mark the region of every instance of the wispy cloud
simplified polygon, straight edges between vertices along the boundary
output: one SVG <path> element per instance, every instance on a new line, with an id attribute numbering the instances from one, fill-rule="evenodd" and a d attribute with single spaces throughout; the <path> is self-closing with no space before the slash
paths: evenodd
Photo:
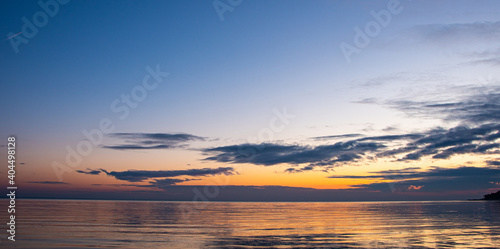
<path id="1" fill-rule="evenodd" d="M 417 160 L 424 156 L 431 156 L 435 159 L 446 159 L 454 155 L 470 153 L 475 154 L 485 154 L 489 151 L 496 154 L 500 151 L 490 151 L 491 150 L 499 147 L 499 143 L 493 142 L 499 137 L 500 129 L 500 125 L 492 124 L 487 124 L 478 127 L 472 128 L 465 126 L 460 126 L 450 129 L 435 129 L 430 131 L 422 138 L 412 141 L 410 145 L 406 147 L 390 151 L 393 154 L 408 152 L 401 160 Z M 385 152 L 385 156 L 390 153 Z"/>
<path id="2" fill-rule="evenodd" d="M 339 139 L 350 138 L 363 136 L 363 134 L 342 134 L 340 135 L 333 135 L 323 136 L 313 137 L 310 139 L 317 140 L 326 140 Z"/>
<path id="3" fill-rule="evenodd" d="M 496 42 L 500 33 L 500 21 L 495 22 L 481 22 L 461 23 L 439 24 L 429 24 L 416 26 L 410 29 L 411 33 L 420 38 L 420 41 L 432 42 L 446 45 L 460 43 L 465 43 L 470 44 L 471 41 L 489 41 Z"/>
<path id="4" fill-rule="evenodd" d="M 400 140 L 417 139 L 423 137 L 423 135 L 421 134 L 405 134 L 401 135 L 393 135 L 377 136 L 365 137 L 355 140 L 358 141 L 393 141 Z"/>
<path id="5" fill-rule="evenodd" d="M 473 86 L 466 86 L 443 89 L 450 94 L 438 96 L 422 94 L 414 99 L 403 99 L 373 102 L 396 109 L 412 117 L 439 119 L 446 121 L 458 121 L 460 125 L 447 129 L 438 127 L 417 133 L 377 137 L 378 141 L 384 138 L 391 140 L 400 138 L 408 140 L 407 144 L 388 147 L 377 154 L 378 158 L 402 155 L 398 160 L 405 161 L 418 160 L 426 156 L 436 159 L 447 159 L 455 155 L 468 154 L 484 155 L 489 154 L 499 154 L 500 145 L 497 141 L 500 137 L 500 101 L 500 87 L 492 85 L 486 86 Z M 356 140 L 359 141 L 371 141 L 370 136 Z"/>
<path id="6" fill-rule="evenodd" d="M 496 122 L 500 121 L 500 87 L 484 87 L 480 89 L 473 88 L 468 90 L 473 93 L 458 99 L 432 100 L 423 101 L 405 100 L 395 100 L 386 102 L 388 106 L 404 112 L 410 115 L 420 117 L 441 118 L 445 120 L 460 121 L 464 121 L 470 123 L 475 123 Z"/>
<path id="7" fill-rule="evenodd" d="M 490 55 L 490 57 L 483 59 L 472 60 L 466 64 L 473 64 L 471 65 L 478 64 L 482 64 L 494 66 L 499 66 L 500 64 L 500 57 L 496 57 L 498 56 L 498 52 L 495 54 Z"/>
<path id="8" fill-rule="evenodd" d="M 119 145 L 106 145 L 102 147 L 105 148 L 119 150 L 139 150 L 162 149 L 170 149 L 175 148 L 186 147 L 188 142 L 199 141 L 203 141 L 207 138 L 184 133 L 112 133 L 110 137 L 121 140 Z"/>

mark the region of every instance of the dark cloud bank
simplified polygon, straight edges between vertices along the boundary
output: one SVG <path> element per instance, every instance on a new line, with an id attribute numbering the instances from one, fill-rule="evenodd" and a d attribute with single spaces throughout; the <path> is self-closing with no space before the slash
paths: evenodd
<path id="1" fill-rule="evenodd" d="M 104 173 L 117 179 L 130 182 L 140 182 L 156 178 L 169 178 L 183 176 L 209 176 L 222 174 L 225 175 L 230 175 L 235 174 L 233 167 L 220 167 L 218 168 L 206 168 L 198 169 L 176 170 L 138 170 L 116 171 L 108 171 L 104 169 L 93 170 L 89 169 L 85 171 L 77 170 L 76 172 L 84 174 L 95 175 L 102 173 Z M 156 180 L 157 183 L 163 183 L 161 184 L 170 183 L 174 184 L 176 183 L 188 180 L 170 179 L 165 179 L 161 180 Z"/>
<path id="2" fill-rule="evenodd" d="M 467 154 L 476 154 L 480 155 L 491 154 L 499 154 L 500 144 L 495 141 L 500 137 L 500 124 L 485 124 L 472 128 L 465 126 L 458 126 L 450 129 L 436 128 L 423 133 L 398 135 L 366 137 L 343 142 L 339 142 L 329 145 L 311 146 L 274 144 L 270 143 L 256 144 L 242 144 L 205 149 L 204 153 L 210 155 L 203 160 L 225 163 L 245 163 L 266 166 L 284 164 L 297 166 L 288 169 L 287 172 L 297 172 L 315 169 L 328 170 L 349 163 L 355 163 L 363 160 L 377 158 L 393 158 L 398 161 L 406 162 L 415 161 L 425 157 L 436 159 L 448 159 L 454 155 Z M 389 144 L 396 141 L 403 142 L 403 146 L 396 147 Z M 300 164 L 308 164 L 300 169 Z"/>
<path id="3" fill-rule="evenodd" d="M 373 172 L 371 176 L 339 176 L 333 175 L 328 178 L 343 178 L 356 179 L 365 178 L 370 179 L 391 181 L 398 192 L 411 192 L 417 190 L 421 192 L 434 193 L 439 193 L 453 191 L 478 191 L 488 189 L 500 188 L 500 168 L 496 167 L 465 167 L 451 168 L 433 167 L 429 170 L 423 171 L 416 167 L 398 170 L 394 170 Z M 387 191 L 389 188 L 387 182 L 381 182 L 372 184 L 358 185 L 354 185 L 353 187 L 371 191 Z"/>

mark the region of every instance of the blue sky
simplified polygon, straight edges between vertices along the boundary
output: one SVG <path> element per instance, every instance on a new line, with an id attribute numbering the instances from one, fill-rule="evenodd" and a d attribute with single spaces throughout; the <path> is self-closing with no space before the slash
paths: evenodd
<path id="1" fill-rule="evenodd" d="M 444 130 L 462 127 L 472 129 L 497 122 L 496 118 L 478 120 L 478 114 L 496 116 L 498 109 L 481 109 L 481 104 L 495 104 L 498 87 L 498 68 L 499 1 L 243 1 L 220 19 L 212 1 L 72 1 L 66 4 L 57 4 L 58 10 L 27 44 L 20 44 L 16 53 L 10 40 L 26 37 L 22 32 L 24 16 L 31 21 L 43 8 L 35 1 L 3 1 L 0 30 L 5 36 L 0 51 L 2 85 L 0 134 L 5 138 L 9 135 L 18 136 L 26 165 L 20 170 L 29 176 L 26 182 L 59 182 L 50 164 L 55 161 L 64 161 L 67 146 L 74 146 L 83 139 L 82 130 L 97 128 L 102 117 L 111 119 L 115 127 L 113 133 L 136 134 L 135 140 L 110 134 L 73 170 L 102 169 L 119 171 L 136 170 L 181 170 L 207 168 L 236 167 L 232 185 L 271 185 L 333 189 L 377 182 L 345 183 L 347 178 L 329 178 L 332 168 L 344 175 L 364 175 L 393 168 L 419 167 L 423 172 L 438 167 L 458 168 L 465 166 L 489 167 L 486 161 L 495 161 L 497 151 L 494 147 L 481 153 L 471 150 L 445 161 L 422 160 L 399 166 L 396 159 L 376 158 L 375 151 L 356 150 L 358 157 L 341 165 L 335 164 L 343 153 L 335 151 L 320 155 L 332 164 L 330 168 L 314 168 L 314 175 L 282 173 L 291 167 L 297 171 L 307 166 L 296 162 L 319 163 L 313 159 L 269 159 L 284 162 L 279 165 L 233 160 L 225 146 L 266 143 L 270 149 L 275 145 L 311 153 L 319 152 L 318 146 L 333 146 L 338 141 L 352 142 L 353 138 L 341 140 L 316 140 L 310 138 L 346 134 L 361 134 L 365 137 L 392 135 L 419 134 L 423 137 L 439 127 Z M 144 100 L 123 121 L 109 106 L 136 87 L 148 73 L 146 67 L 159 68 L 170 75 L 156 88 L 148 92 Z M 354 44 L 357 26 L 362 30 L 375 19 L 372 12 L 387 11 L 391 3 L 400 9 L 361 50 L 347 61 L 340 47 L 342 43 Z M 272 133 L 272 139 L 248 139 L 259 135 L 282 108 L 294 116 L 282 131 Z M 96 176 L 79 174 L 75 170 L 62 180 L 77 189 L 90 189 L 82 182 L 95 180 L 95 184 L 110 181 L 102 172 Z M 141 140 L 160 133 L 194 135 L 204 139 L 179 141 Z M 164 149 L 116 150 L 108 148 L 120 144 L 130 145 L 138 142 L 159 145 Z M 451 103 L 453 108 L 441 109 L 428 106 Z M 486 134 L 483 140 L 469 140 L 476 145 L 486 145 Z M 200 184 L 210 184 L 209 177 L 199 179 Z M 471 108 L 486 111 L 479 113 L 466 112 Z M 268 176 L 265 181 L 257 178 L 259 174 Z M 390 147 L 403 142 L 391 141 Z M 470 102 L 478 98 L 480 103 Z"/>

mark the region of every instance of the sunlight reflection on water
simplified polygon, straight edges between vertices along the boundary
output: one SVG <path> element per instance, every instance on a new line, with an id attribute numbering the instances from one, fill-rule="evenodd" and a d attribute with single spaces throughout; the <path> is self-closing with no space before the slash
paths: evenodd
<path id="1" fill-rule="evenodd" d="M 137 248 L 425 248 L 448 247 L 500 247 L 500 202 L 492 201 L 422 202 L 347 202 L 301 203 L 218 202 L 210 203 L 168 202 L 131 201 L 47 200 L 18 200 L 16 242 L 11 243 L 4 238 L 0 242 L 1 247 L 5 246 L 23 248 Z"/>

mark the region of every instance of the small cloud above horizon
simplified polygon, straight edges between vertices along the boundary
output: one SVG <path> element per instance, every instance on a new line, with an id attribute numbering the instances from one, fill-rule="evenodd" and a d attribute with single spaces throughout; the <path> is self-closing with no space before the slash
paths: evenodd
<path id="1" fill-rule="evenodd" d="M 207 138 L 184 133 L 113 133 L 108 136 L 117 139 L 122 140 L 121 144 L 115 145 L 102 145 L 103 148 L 118 150 L 142 150 L 163 149 L 167 149 L 184 148 L 188 146 L 188 142 L 199 141 L 203 141 L 207 140 Z"/>

